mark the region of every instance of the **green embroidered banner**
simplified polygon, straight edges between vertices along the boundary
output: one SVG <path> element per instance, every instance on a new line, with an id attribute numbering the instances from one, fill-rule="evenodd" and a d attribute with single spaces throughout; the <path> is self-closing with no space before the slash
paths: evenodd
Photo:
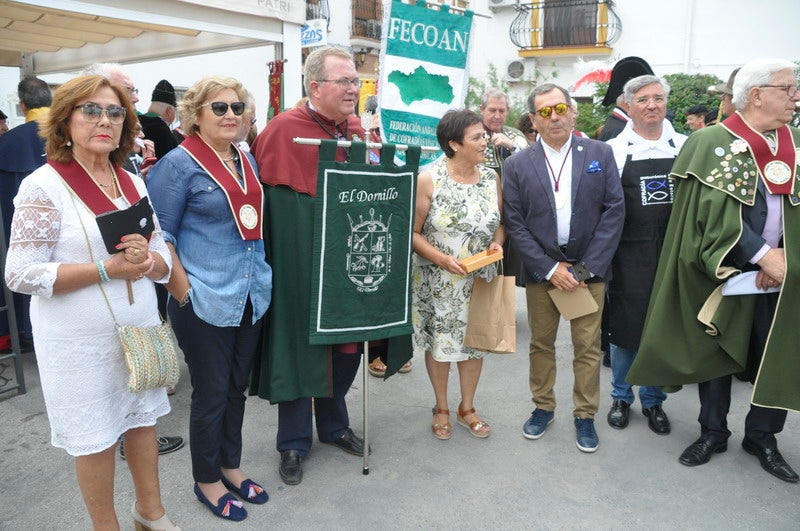
<path id="1" fill-rule="evenodd" d="M 433 10 L 420 3 L 416 5 L 393 1 L 386 4 L 382 34 L 379 103 L 381 122 L 381 134 L 384 142 L 438 147 L 435 130 L 439 120 L 447 110 L 464 107 L 469 80 L 468 57 L 473 11 L 451 12 L 445 4 Z M 422 156 L 423 164 L 433 161 L 442 151 L 426 151 Z"/>
<path id="2" fill-rule="evenodd" d="M 420 148 L 415 146 L 406 153 L 407 164 L 399 166 L 394 163 L 395 145 L 387 144 L 381 149 L 380 164 L 335 162 L 336 141 L 323 139 L 320 149 L 315 220 L 313 278 L 309 343 L 314 344 L 330 344 L 388 338 L 412 333 L 411 308 L 411 243 L 413 231 L 416 185 Z M 366 143 L 353 143 L 349 160 L 365 161 Z"/>

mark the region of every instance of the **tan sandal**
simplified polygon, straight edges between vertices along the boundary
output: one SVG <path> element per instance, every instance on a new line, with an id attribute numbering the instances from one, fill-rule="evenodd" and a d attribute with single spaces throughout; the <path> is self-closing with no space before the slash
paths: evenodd
<path id="1" fill-rule="evenodd" d="M 449 421 L 450 412 L 446 409 L 440 409 L 435 407 L 431 409 L 434 416 L 440 414 L 448 416 L 448 422 L 443 424 L 437 423 L 432 424 L 432 432 L 435 437 L 440 440 L 450 440 L 452 433 L 452 426 Z"/>
<path id="2" fill-rule="evenodd" d="M 402 374 L 406 374 L 412 370 L 412 361 L 410 360 L 402 366 L 397 372 Z"/>
<path id="3" fill-rule="evenodd" d="M 472 435 L 478 438 L 484 438 L 488 437 L 491 431 L 489 424 L 480 419 L 468 424 L 464 417 L 474 414 L 477 416 L 476 411 L 474 407 L 469 410 L 462 411 L 460 405 L 459 406 L 457 420 L 459 425 L 461 425 L 468 429 Z"/>
<path id="4" fill-rule="evenodd" d="M 382 361 L 380 357 L 373 360 L 368 366 L 368 371 L 372 376 L 381 378 L 385 377 L 387 369 L 386 365 Z"/>

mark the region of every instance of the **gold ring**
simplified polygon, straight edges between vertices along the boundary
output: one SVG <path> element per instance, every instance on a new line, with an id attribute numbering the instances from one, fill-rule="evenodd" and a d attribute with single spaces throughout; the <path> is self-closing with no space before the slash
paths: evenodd
<path id="1" fill-rule="evenodd" d="M 133 254 L 136 256 L 138 256 L 140 254 L 140 250 L 138 248 L 134 248 L 133 250 Z"/>

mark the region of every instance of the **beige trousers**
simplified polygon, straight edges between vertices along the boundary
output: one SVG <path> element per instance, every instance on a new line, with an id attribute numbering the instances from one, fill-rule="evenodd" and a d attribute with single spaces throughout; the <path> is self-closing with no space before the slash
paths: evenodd
<path id="1" fill-rule="evenodd" d="M 554 387 L 556 376 L 555 344 L 560 317 L 560 313 L 546 292 L 553 287 L 549 282 L 527 284 L 526 289 L 528 319 L 531 332 L 531 339 L 529 352 L 530 368 L 529 381 L 533 401 L 537 408 L 554 412 L 556 405 Z M 598 409 L 599 402 L 600 348 L 600 335 L 601 319 L 605 297 L 605 283 L 587 283 L 588 289 L 600 308 L 597 312 L 571 320 L 570 324 L 573 348 L 573 365 L 574 381 L 573 388 L 574 416 L 581 418 L 593 418 Z"/>

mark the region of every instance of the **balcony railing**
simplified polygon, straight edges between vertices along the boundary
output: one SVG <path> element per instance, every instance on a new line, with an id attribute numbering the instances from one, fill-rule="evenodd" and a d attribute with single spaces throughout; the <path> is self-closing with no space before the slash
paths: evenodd
<path id="1" fill-rule="evenodd" d="M 324 19 L 330 23 L 330 12 L 328 2 L 328 0 L 307 0 L 306 5 L 306 20 Z"/>
<path id="2" fill-rule="evenodd" d="M 613 9 L 613 0 L 542 0 L 534 2 L 521 4 L 517 7 L 518 13 L 510 28 L 510 39 L 520 50 L 541 50 L 567 48 L 606 47 L 614 43 L 620 37 L 622 26 L 621 21 Z"/>
<path id="3" fill-rule="evenodd" d="M 377 40 L 381 40 L 382 3 L 378 0 L 352 0 L 352 11 L 353 15 L 352 36 Z"/>

